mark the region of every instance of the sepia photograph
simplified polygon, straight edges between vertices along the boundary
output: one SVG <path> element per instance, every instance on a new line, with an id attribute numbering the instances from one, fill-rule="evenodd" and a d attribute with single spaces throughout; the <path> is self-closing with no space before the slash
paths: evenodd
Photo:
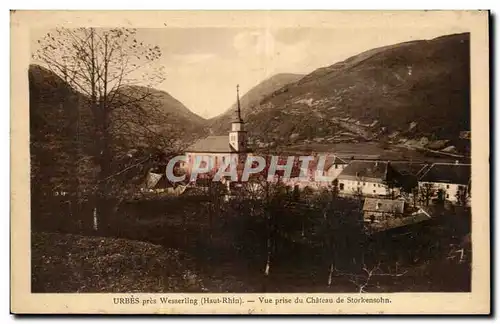
<path id="1" fill-rule="evenodd" d="M 428 16 L 414 11 L 415 23 L 397 26 L 398 14 L 364 13 L 388 22 L 373 26 L 353 23 L 282 24 L 269 22 L 270 17 L 279 18 L 279 12 L 255 12 L 249 16 L 261 24 L 186 24 L 182 26 L 158 15 L 154 26 L 57 23 L 28 26 L 21 80 L 26 86 L 26 147 L 26 223 L 27 293 L 35 296 L 98 293 L 107 294 L 110 303 L 122 307 L 133 305 L 163 308 L 236 305 L 245 308 L 275 306 L 346 304 L 385 306 L 397 303 L 391 293 L 436 293 L 469 294 L 473 292 L 473 261 L 489 269 L 489 259 L 478 261 L 475 236 L 484 235 L 486 259 L 489 252 L 488 169 L 488 140 L 488 105 L 473 105 L 474 84 L 471 54 L 471 26 L 455 17 L 482 18 L 479 30 L 487 35 L 488 13 L 476 12 L 449 13 L 454 23 L 438 23 L 416 23 Z M 472 118 L 483 114 L 483 132 L 473 133 Z M 38 12 L 17 12 L 22 19 Z M 225 17 L 244 13 L 224 12 Z M 487 152 L 473 159 L 473 152 Z M 488 295 L 482 309 L 489 309 Z M 195 13 L 181 13 L 196 18 Z"/>

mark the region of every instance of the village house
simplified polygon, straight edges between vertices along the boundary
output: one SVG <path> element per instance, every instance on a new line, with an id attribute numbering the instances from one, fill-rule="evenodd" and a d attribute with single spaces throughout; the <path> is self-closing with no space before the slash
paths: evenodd
<path id="1" fill-rule="evenodd" d="M 348 195 L 359 194 L 366 196 L 391 196 L 395 197 L 399 195 L 399 189 L 394 186 L 400 175 L 391 165 L 389 161 L 376 161 L 352 160 L 341 172 L 338 176 L 339 193 Z"/>
<path id="2" fill-rule="evenodd" d="M 370 198 L 365 198 L 363 209 L 363 217 L 366 229 L 372 233 L 384 231 L 417 223 L 427 221 L 432 218 L 430 213 L 422 207 L 414 207 L 406 203 L 405 199 L 392 199 Z"/>
<path id="3" fill-rule="evenodd" d="M 314 156 L 312 160 L 308 163 L 307 167 L 303 167 L 298 163 L 298 159 L 296 159 L 296 164 L 292 170 L 291 178 L 284 181 L 285 185 L 294 187 L 297 186 L 301 189 L 308 187 L 312 189 L 318 189 L 327 187 L 331 185 L 333 180 L 337 178 L 342 171 L 348 164 L 346 161 L 333 154 L 320 153 Z M 324 159 L 324 164 L 320 166 L 320 159 Z M 305 175 L 304 179 L 299 177 Z"/>
<path id="4" fill-rule="evenodd" d="M 455 204 L 469 204 L 471 196 L 470 188 L 471 182 L 471 164 L 461 164 L 456 162 L 454 163 L 435 163 L 422 173 L 419 179 L 418 184 L 421 189 L 427 185 L 432 189 L 432 199 L 437 199 L 439 194 L 439 190 L 442 190 L 444 197 L 441 198 Z"/>
<path id="5" fill-rule="evenodd" d="M 405 201 L 403 200 L 382 199 L 378 198 L 365 198 L 363 206 L 363 217 L 365 222 L 372 223 L 381 222 L 385 221 L 389 219 L 399 218 L 403 217 L 405 209 Z"/>
<path id="6" fill-rule="evenodd" d="M 167 195 L 178 196 L 185 192 L 187 188 L 186 184 L 173 183 L 168 180 L 165 173 L 160 173 L 152 172 L 156 170 L 150 170 L 147 175 L 144 185 L 142 186 L 141 191 L 143 193 L 166 194 Z"/>

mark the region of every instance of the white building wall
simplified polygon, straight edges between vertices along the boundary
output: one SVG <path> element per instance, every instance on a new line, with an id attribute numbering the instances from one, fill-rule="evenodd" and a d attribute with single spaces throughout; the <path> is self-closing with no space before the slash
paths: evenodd
<path id="1" fill-rule="evenodd" d="M 337 165 L 332 165 L 330 169 L 327 172 L 327 176 L 332 177 L 336 179 L 340 174 L 343 170 L 348 164 L 335 164 Z"/>
<path id="2" fill-rule="evenodd" d="M 343 190 L 340 190 L 340 193 L 349 194 L 355 194 L 359 187 L 361 190 L 362 194 L 367 196 L 374 195 L 385 195 L 389 194 L 389 190 L 387 185 L 380 183 L 368 181 L 362 181 L 341 179 L 339 181 L 339 189 L 343 186 Z M 396 196 L 398 194 L 398 190 L 394 188 Z"/>
<path id="3" fill-rule="evenodd" d="M 229 159 L 236 163 L 238 162 L 238 153 L 208 153 L 186 152 L 186 162 L 181 166 L 186 170 L 191 169 L 195 162 L 198 157 L 199 157 L 204 161 L 208 163 L 211 170 L 222 164 Z"/>
<path id="4" fill-rule="evenodd" d="M 456 194 L 460 187 L 464 190 L 468 190 L 467 186 L 463 185 L 449 183 L 427 182 L 419 182 L 419 188 L 423 187 L 425 184 L 429 183 L 433 185 L 433 189 L 435 190 L 434 194 L 432 198 L 436 198 L 437 196 L 437 191 L 442 188 L 445 192 L 445 200 L 449 201 L 453 203 L 457 203 L 457 199 Z"/>

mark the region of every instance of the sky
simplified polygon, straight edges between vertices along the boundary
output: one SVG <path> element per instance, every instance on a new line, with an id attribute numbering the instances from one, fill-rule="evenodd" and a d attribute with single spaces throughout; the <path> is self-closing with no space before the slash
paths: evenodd
<path id="1" fill-rule="evenodd" d="M 190 110 L 205 118 L 211 118 L 224 112 L 235 102 L 236 92 L 236 85 L 240 84 L 240 94 L 243 94 L 262 81 L 278 73 L 292 73 L 307 74 L 318 68 L 331 65 L 372 48 L 413 40 L 430 39 L 448 34 L 467 32 L 467 30 L 457 25 L 441 29 L 431 28 L 396 28 L 386 29 L 378 28 L 364 29 L 352 27 L 338 28 L 281 28 L 277 29 L 259 28 L 154 28 L 138 29 L 136 38 L 153 45 L 158 45 L 163 53 L 157 64 L 165 68 L 166 80 L 155 87 L 167 92 L 180 101 Z M 32 43 L 35 47 L 36 40 L 45 34 L 47 30 L 34 30 L 31 35 Z"/>

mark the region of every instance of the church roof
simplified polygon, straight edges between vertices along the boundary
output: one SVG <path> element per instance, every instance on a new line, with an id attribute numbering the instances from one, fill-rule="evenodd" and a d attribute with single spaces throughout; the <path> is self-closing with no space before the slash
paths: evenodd
<path id="1" fill-rule="evenodd" d="M 186 150 L 187 152 L 220 153 L 230 153 L 235 151 L 229 144 L 229 140 L 227 135 L 222 136 L 209 136 L 203 139 L 199 140 L 190 146 Z"/>

